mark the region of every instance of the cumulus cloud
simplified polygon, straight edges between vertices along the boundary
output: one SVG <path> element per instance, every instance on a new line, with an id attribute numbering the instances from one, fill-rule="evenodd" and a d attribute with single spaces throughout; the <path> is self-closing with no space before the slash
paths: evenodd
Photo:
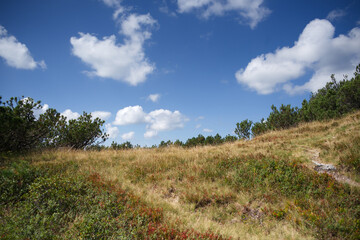
<path id="1" fill-rule="evenodd" d="M 122 109 L 117 112 L 115 120 L 113 124 L 116 125 L 125 125 L 134 124 L 143 123 L 147 122 L 147 114 L 143 111 L 142 107 L 137 105 L 138 106 L 132 106 L 126 107 Z"/>
<path id="2" fill-rule="evenodd" d="M 68 121 L 74 119 L 78 119 L 76 118 L 80 117 L 80 114 L 76 112 L 72 112 L 70 109 L 66 109 L 65 111 L 60 114 L 65 117 L 66 117 L 67 122 Z"/>
<path id="3" fill-rule="evenodd" d="M 110 112 L 100 111 L 93 111 L 95 112 L 91 112 L 92 118 L 94 119 L 99 118 L 103 120 L 105 120 L 110 119 L 108 118 L 112 115 L 111 114 Z"/>
<path id="4" fill-rule="evenodd" d="M 36 62 L 31 55 L 30 52 L 25 44 L 21 43 L 12 35 L 8 35 L 7 31 L 4 27 L 0 25 L 0 57 L 2 57 L 9 66 L 14 67 L 20 69 L 34 69 L 39 67 L 45 69 L 46 65 L 44 61 Z"/>
<path id="5" fill-rule="evenodd" d="M 119 129 L 117 127 L 113 126 L 109 123 L 105 125 L 105 132 L 108 134 L 110 139 L 115 139 L 119 134 Z"/>
<path id="6" fill-rule="evenodd" d="M 153 102 L 158 102 L 158 101 L 160 98 L 160 94 L 150 94 L 147 99 Z"/>
<path id="7" fill-rule="evenodd" d="M 155 110 L 149 113 L 144 112 L 141 106 L 129 106 L 118 111 L 114 122 L 112 123 L 115 125 L 125 125 L 134 124 L 145 123 L 147 131 L 144 135 L 144 137 L 148 138 L 156 136 L 160 131 L 166 131 L 184 127 L 184 123 L 189 120 L 178 111 L 173 112 L 169 110 L 161 109 Z"/>
<path id="8" fill-rule="evenodd" d="M 143 15 L 131 14 L 119 21 L 121 27 L 120 32 L 124 37 L 124 42 L 121 44 L 117 43 L 115 35 L 113 35 L 99 39 L 94 35 L 87 33 L 79 33 L 80 37 L 71 37 L 70 42 L 72 46 L 72 51 L 73 55 L 78 57 L 92 68 L 92 71 L 86 72 L 91 76 L 96 76 L 104 78 L 110 78 L 116 80 L 122 81 L 134 86 L 146 81 L 147 76 L 153 72 L 156 66 L 145 57 L 144 46 L 144 42 L 151 37 L 150 28 L 158 23 L 148 14 Z M 110 3 L 114 1 L 109 1 Z"/>
<path id="9" fill-rule="evenodd" d="M 346 12 L 344 10 L 338 9 L 336 10 L 334 10 L 329 13 L 326 18 L 327 19 L 331 21 L 336 20 L 346 15 Z"/>
<path id="10" fill-rule="evenodd" d="M 159 131 L 164 131 L 173 130 L 179 128 L 184 128 L 184 123 L 188 120 L 178 111 L 176 111 L 172 112 L 168 110 L 161 109 L 150 112 L 148 115 L 148 120 L 147 131 L 144 136 L 156 136 Z"/>
<path id="11" fill-rule="evenodd" d="M 238 82 L 245 85 L 261 94 L 269 94 L 282 88 L 290 94 L 300 93 L 306 91 L 310 91 L 314 92 L 325 85 L 330 79 L 330 75 L 334 74 L 341 77 L 345 74 L 351 75 L 355 67 L 360 61 L 360 28 L 354 28 L 346 35 L 341 35 L 334 37 L 335 27 L 327 20 L 323 20 L 315 19 L 308 24 L 292 47 L 285 47 L 278 49 L 272 53 L 263 54 L 251 60 L 245 69 L 241 69 L 236 72 L 235 76 Z M 299 78 L 309 71 L 314 72 L 311 78 L 306 84 L 295 86 L 289 81 Z"/>
<path id="12" fill-rule="evenodd" d="M 133 139 L 135 133 L 132 131 L 127 133 L 126 133 L 121 136 L 123 140 L 129 140 Z"/>
<path id="13" fill-rule="evenodd" d="M 267 8 L 262 6 L 263 0 L 177 0 L 178 8 L 180 13 L 186 13 L 191 12 L 195 10 L 199 11 L 202 17 L 207 18 L 214 15 L 219 16 L 224 15 L 226 12 L 233 11 L 237 12 L 245 21 L 251 28 L 255 28 L 257 24 L 265 18 L 271 11 Z"/>

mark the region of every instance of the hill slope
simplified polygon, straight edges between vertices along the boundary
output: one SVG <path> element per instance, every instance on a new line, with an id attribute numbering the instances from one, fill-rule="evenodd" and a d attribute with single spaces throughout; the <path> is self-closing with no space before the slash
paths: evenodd
<path id="1" fill-rule="evenodd" d="M 119 151 L 53 151 L 24 156 L 23 160 L 31 163 L 31 167 L 46 172 L 36 175 L 29 183 L 29 190 L 34 189 L 34 184 L 42 185 L 35 178 L 47 176 L 46 185 L 55 176 L 59 179 L 72 179 L 72 181 L 85 181 L 82 184 L 103 182 L 109 192 L 121 192 L 130 197 L 126 197 L 125 205 L 131 202 L 137 203 L 129 206 L 137 213 L 125 212 L 133 216 L 143 216 L 136 206 L 140 206 L 144 209 L 159 209 L 147 216 L 145 223 L 136 228 L 141 232 L 136 235 L 126 235 L 128 239 L 148 237 L 154 239 L 166 237 L 214 239 L 222 237 L 236 239 L 306 239 L 321 238 L 358 239 L 360 235 L 360 193 L 359 189 L 360 177 L 360 111 L 336 120 L 303 124 L 296 128 L 266 133 L 249 141 L 239 141 L 219 146 L 209 146 L 186 149 L 173 147 L 154 149 L 138 149 Z M 61 226 L 53 229 L 62 238 L 78 238 L 87 231 L 91 234 L 113 238 L 120 236 L 116 229 L 129 227 L 129 223 L 116 225 L 96 231 L 92 229 L 86 214 L 80 210 L 73 216 L 67 212 L 66 218 L 62 218 Z M 12 229 L 14 225 L 5 224 L 6 219 L 13 218 L 20 212 L 33 210 L 34 206 L 25 205 L 26 199 L 32 197 L 27 187 L 23 193 L 9 193 L 6 201 L 3 196 L 2 208 L 7 209 L 0 220 L 5 226 L 1 233 L 5 238 L 13 236 L 3 233 Z M 322 172 L 316 164 L 332 164 L 337 169 L 326 173 Z M 174 235 L 160 235 L 168 230 L 162 229 L 165 225 L 172 228 Z M 2 170 L 2 177 L 6 179 L 4 172 L 16 167 L 5 166 Z M 107 192 L 99 202 L 112 202 L 104 196 L 113 196 Z M 21 201 L 10 200 L 14 195 L 23 197 Z M 76 201 L 78 205 L 87 206 L 91 202 Z M 161 220 L 150 220 L 157 215 L 161 211 Z M 86 199 L 95 198 L 96 193 L 90 192 Z M 73 176 L 88 176 L 83 180 L 78 180 Z M 45 230 L 53 225 L 41 225 Z M 3 190 L 13 185 L 2 185 Z M 53 217 L 51 210 L 48 216 Z M 49 196 L 42 192 L 42 196 Z"/>

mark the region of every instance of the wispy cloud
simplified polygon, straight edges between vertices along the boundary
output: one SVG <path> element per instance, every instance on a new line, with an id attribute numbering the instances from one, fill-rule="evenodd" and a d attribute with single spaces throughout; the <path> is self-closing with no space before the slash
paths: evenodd
<path id="1" fill-rule="evenodd" d="M 335 10 L 334 10 L 329 13 L 326 18 L 327 19 L 331 21 L 333 21 L 341 18 L 346 15 L 346 11 L 339 9 Z"/>
<path id="2" fill-rule="evenodd" d="M 249 25 L 251 28 L 255 28 L 257 24 L 272 12 L 267 8 L 263 6 L 263 0 L 177 0 L 178 8 L 179 13 L 187 13 L 195 11 L 198 11 L 203 18 L 208 18 L 211 16 L 221 16 L 230 11 L 237 12 L 245 23 Z"/>

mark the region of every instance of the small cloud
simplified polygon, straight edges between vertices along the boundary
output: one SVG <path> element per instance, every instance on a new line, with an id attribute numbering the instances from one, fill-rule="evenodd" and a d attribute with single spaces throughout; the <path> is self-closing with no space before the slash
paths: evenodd
<path id="1" fill-rule="evenodd" d="M 201 128 L 202 125 L 200 124 L 198 124 L 194 127 L 197 129 Z"/>
<path id="2" fill-rule="evenodd" d="M 99 118 L 103 120 L 105 120 L 110 119 L 108 118 L 112 115 L 111 114 L 110 112 L 100 111 L 95 111 L 91 113 L 92 116 L 95 120 L 95 118 Z"/>
<path id="3" fill-rule="evenodd" d="M 108 134 L 110 139 L 115 139 L 119 134 L 119 129 L 117 127 L 113 126 L 109 123 L 105 125 L 106 130 L 105 130 L 107 134 Z"/>
<path id="4" fill-rule="evenodd" d="M 158 102 L 158 101 L 160 98 L 160 94 L 150 94 L 147 99 L 153 102 Z"/>
<path id="5" fill-rule="evenodd" d="M 203 128 L 203 132 L 209 133 L 214 132 L 212 131 L 214 130 L 210 129 L 205 128 L 204 130 Z"/>
<path id="6" fill-rule="evenodd" d="M 326 18 L 327 19 L 331 21 L 337 20 L 346 15 L 346 12 L 344 10 L 338 9 L 336 10 L 334 10 L 329 13 Z"/>
<path id="7" fill-rule="evenodd" d="M 26 69 L 31 70 L 39 67 L 46 70 L 46 65 L 44 61 L 36 62 L 31 55 L 26 45 L 20 42 L 12 35 L 8 35 L 7 31 L 4 27 L 0 25 L 0 57 L 2 57 L 9 66 L 14 67 L 18 69 Z"/>
<path id="8" fill-rule="evenodd" d="M 151 138 L 157 136 L 158 132 L 157 134 L 157 131 L 153 130 L 149 130 L 145 132 L 144 137 L 147 138 Z"/>
<path id="9" fill-rule="evenodd" d="M 125 140 L 129 140 L 133 139 L 135 133 L 132 131 L 127 133 L 126 133 L 121 136 L 122 139 Z"/>
<path id="10" fill-rule="evenodd" d="M 74 119 L 76 119 L 80 117 L 80 114 L 76 112 L 72 112 L 70 109 L 66 109 L 65 111 L 60 114 L 65 117 L 66 117 L 67 122 L 68 121 Z"/>

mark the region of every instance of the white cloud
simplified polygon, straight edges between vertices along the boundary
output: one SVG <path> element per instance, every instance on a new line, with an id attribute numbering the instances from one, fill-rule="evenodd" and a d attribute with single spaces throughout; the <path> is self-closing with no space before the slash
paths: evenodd
<path id="1" fill-rule="evenodd" d="M 148 14 L 144 15 L 130 14 L 130 15 L 121 19 L 120 24 L 121 26 L 120 33 L 124 35 L 124 44 L 117 44 L 115 35 L 113 35 L 99 39 L 91 34 L 79 33 L 80 37 L 71 37 L 70 41 L 72 45 L 72 53 L 79 58 L 94 70 L 87 73 L 91 76 L 98 76 L 104 78 L 110 78 L 116 80 L 122 81 L 134 86 L 146 81 L 147 76 L 153 72 L 155 68 L 154 64 L 149 62 L 145 55 L 143 47 L 145 41 L 151 37 L 150 27 L 154 26 L 157 22 Z"/>
<path id="2" fill-rule="evenodd" d="M 0 57 L 2 57 L 9 66 L 14 67 L 20 69 L 34 69 L 38 67 L 45 69 L 46 65 L 44 61 L 37 62 L 34 60 L 25 44 L 21 43 L 12 35 L 8 35 L 7 31 L 4 27 L 0 25 Z"/>
<path id="3" fill-rule="evenodd" d="M 194 127 L 197 129 L 198 129 L 203 125 L 199 124 L 198 124 Z"/>
<path id="4" fill-rule="evenodd" d="M 147 114 L 143 111 L 142 107 L 137 105 L 138 106 L 132 106 L 126 107 L 122 109 L 117 112 L 115 120 L 113 124 L 116 125 L 127 125 L 132 124 L 145 123 L 147 118 Z"/>
<path id="5" fill-rule="evenodd" d="M 212 131 L 214 130 L 210 129 L 205 128 L 204 130 L 203 128 L 203 132 L 209 133 L 214 132 Z"/>
<path id="6" fill-rule="evenodd" d="M 110 112 L 100 111 L 93 111 L 95 112 L 91 112 L 92 118 L 94 119 L 99 118 L 103 120 L 105 120 L 110 119 L 108 118 L 112 115 L 111 114 Z"/>
<path id="7" fill-rule="evenodd" d="M 70 109 L 66 109 L 65 111 L 60 114 L 65 117 L 66 117 L 67 122 L 68 121 L 74 119 L 78 119 L 76 118 L 80 117 L 80 114 L 76 112 L 72 112 Z"/>
<path id="8" fill-rule="evenodd" d="M 240 69 L 235 75 L 238 82 L 245 85 L 261 94 L 269 94 L 282 88 L 287 92 L 291 94 L 300 93 L 304 91 L 315 91 L 325 85 L 330 79 L 330 75 L 333 73 L 341 77 L 345 74 L 351 75 L 356 66 L 360 61 L 360 28 L 354 28 L 346 35 L 340 35 L 334 38 L 335 27 L 327 20 L 323 20 L 315 19 L 308 24 L 292 47 L 285 47 L 278 49 L 272 53 L 263 54 L 251 60 L 245 69 Z M 304 75 L 308 71 L 312 71 L 313 75 L 309 81 L 303 85 L 299 86 L 294 86 L 289 82 Z"/>
<path id="9" fill-rule="evenodd" d="M 121 6 L 121 0 L 102 0 L 106 5 L 110 7 L 114 7 L 117 8 Z"/>
<path id="10" fill-rule="evenodd" d="M 180 13 L 187 13 L 196 10 L 200 11 L 202 17 L 207 18 L 213 15 L 220 16 L 225 14 L 226 12 L 233 11 L 237 12 L 246 22 L 251 28 L 255 28 L 257 24 L 265 18 L 271 11 L 265 7 L 261 6 L 264 0 L 177 0 L 178 7 Z"/>
<path id="11" fill-rule="evenodd" d="M 184 124 L 184 122 L 188 120 L 178 111 L 170 112 L 172 111 L 161 109 L 150 112 L 148 115 L 149 119 L 149 121 L 148 119 L 149 125 L 146 127 L 150 130 L 160 131 L 171 130 L 178 128 L 183 128 Z"/>
<path id="12" fill-rule="evenodd" d="M 160 98 L 160 94 L 150 94 L 147 99 L 152 101 L 153 102 L 158 102 L 158 101 Z"/>
<path id="13" fill-rule="evenodd" d="M 109 123 L 105 125 L 105 129 L 106 129 L 105 131 L 109 136 L 110 139 L 115 139 L 119 134 L 119 129 L 117 127 L 113 126 Z"/>
<path id="14" fill-rule="evenodd" d="M 34 114 L 35 117 L 38 118 L 39 118 L 40 115 L 45 113 L 49 108 L 49 105 L 48 104 L 44 104 L 41 108 L 37 109 L 35 109 L 33 110 Z"/>
<path id="15" fill-rule="evenodd" d="M 135 133 L 133 131 L 131 132 L 126 133 L 121 136 L 123 140 L 129 140 L 133 139 Z"/>
<path id="16" fill-rule="evenodd" d="M 115 120 L 113 124 L 116 125 L 126 125 L 133 124 L 146 123 L 147 132 L 143 135 L 148 138 L 156 136 L 160 131 L 167 131 L 172 130 L 183 127 L 185 122 L 189 120 L 178 111 L 173 112 L 168 110 L 162 109 L 155 110 L 149 113 L 144 112 L 141 106 L 129 106 L 118 111 Z"/>
<path id="17" fill-rule="evenodd" d="M 338 9 L 336 10 L 334 10 L 329 13 L 326 18 L 327 19 L 331 21 L 336 20 L 346 15 L 346 12 L 344 10 Z"/>
<path id="18" fill-rule="evenodd" d="M 152 138 L 156 136 L 157 136 L 158 132 L 154 130 L 149 130 L 145 132 L 144 135 L 145 138 Z"/>

